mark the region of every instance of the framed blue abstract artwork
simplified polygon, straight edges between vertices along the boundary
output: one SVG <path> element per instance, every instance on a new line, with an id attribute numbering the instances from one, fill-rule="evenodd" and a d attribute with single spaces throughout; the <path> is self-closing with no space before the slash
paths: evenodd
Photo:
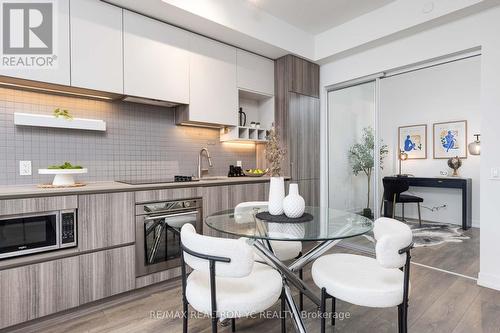
<path id="1" fill-rule="evenodd" d="M 408 159 L 427 159 L 427 125 L 422 124 L 420 125 L 416 125 L 402 126 L 398 128 L 398 137 L 399 149 L 403 151 L 408 155 Z"/>
<path id="2" fill-rule="evenodd" d="M 433 137 L 434 153 L 433 155 L 434 159 L 448 159 L 457 156 L 463 159 L 467 157 L 467 120 L 457 121 L 437 123 L 433 123 Z"/>

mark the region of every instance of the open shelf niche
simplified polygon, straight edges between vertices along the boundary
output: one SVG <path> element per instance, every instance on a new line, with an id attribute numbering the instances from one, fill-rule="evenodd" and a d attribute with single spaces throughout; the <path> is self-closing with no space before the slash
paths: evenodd
<path id="1" fill-rule="evenodd" d="M 221 129 L 220 136 L 220 141 L 225 142 L 246 142 L 265 143 L 266 141 L 267 131 L 270 130 L 274 121 L 274 111 L 275 107 L 274 100 L 274 96 L 241 89 L 238 90 L 239 98 L 239 106 L 246 115 L 246 122 L 245 126 L 228 127 Z M 260 123 L 260 128 L 250 126 L 251 122 Z M 236 110 L 236 116 L 239 120 L 239 110 Z"/>

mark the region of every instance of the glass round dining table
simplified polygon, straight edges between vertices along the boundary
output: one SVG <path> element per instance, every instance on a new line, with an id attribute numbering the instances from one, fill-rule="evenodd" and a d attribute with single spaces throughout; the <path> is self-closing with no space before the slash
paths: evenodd
<path id="1" fill-rule="evenodd" d="M 292 296 L 290 286 L 296 287 L 300 293 L 307 297 L 319 307 L 320 299 L 296 273 L 306 265 L 320 256 L 344 239 L 365 234 L 373 229 L 373 221 L 360 215 L 344 211 L 322 207 L 307 206 L 304 212 L 313 216 L 309 221 L 288 223 L 280 222 L 274 222 L 256 217 L 259 212 L 267 211 L 267 206 L 262 203 L 257 203 L 253 205 L 249 205 L 219 212 L 207 217 L 205 223 L 208 227 L 221 233 L 239 237 L 247 238 L 249 244 L 254 246 L 262 259 L 282 273 L 284 288 L 287 304 L 292 316 L 297 331 L 302 333 L 306 331 L 300 312 Z M 272 249 L 271 241 L 318 241 L 317 245 L 288 265 L 277 258 Z"/>

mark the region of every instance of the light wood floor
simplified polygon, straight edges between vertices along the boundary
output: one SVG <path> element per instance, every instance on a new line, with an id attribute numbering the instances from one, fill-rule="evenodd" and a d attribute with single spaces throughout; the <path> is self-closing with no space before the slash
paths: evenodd
<path id="1" fill-rule="evenodd" d="M 412 262 L 421 264 L 472 277 L 477 278 L 479 270 L 480 228 L 471 228 L 466 231 L 458 230 L 465 235 L 470 237 L 470 239 L 466 239 L 461 242 L 449 242 L 434 246 L 415 248 L 412 252 Z M 358 247 L 363 247 L 369 249 L 374 254 L 374 244 L 362 236 L 347 240 L 344 242 Z"/>
<path id="2" fill-rule="evenodd" d="M 412 289 L 409 312 L 409 332 L 469 333 L 484 332 L 500 332 L 500 292 L 478 286 L 474 280 L 413 264 L 411 273 Z M 151 312 L 181 310 L 181 295 L 180 282 L 176 280 L 148 288 L 103 302 L 40 320 L 11 332 L 67 333 L 72 332 L 164 332 L 174 333 L 182 332 L 182 320 L 174 318 L 155 319 L 151 317 Z M 376 309 L 354 306 L 340 301 L 336 311 L 350 312 L 351 318 L 337 322 L 335 332 L 397 332 L 397 316 L 396 309 Z M 415 262 L 440 265 L 444 268 L 471 273 L 477 269 L 475 259 L 463 254 L 463 248 L 455 248 L 456 244 L 447 244 L 437 248 L 419 248 L 414 251 Z M 237 332 L 280 332 L 280 324 L 278 319 L 238 319 L 237 324 Z M 189 332 L 210 332 L 210 321 L 206 319 L 190 319 Z M 309 332 L 319 332 L 318 320 L 314 318 L 306 319 L 306 325 Z M 314 312 L 316 308 L 307 300 L 305 306 L 307 311 Z M 331 252 L 349 252 L 336 246 Z M 219 332 L 230 332 L 230 327 L 220 327 Z M 313 286 L 310 276 L 307 271 L 304 278 Z M 288 331 L 293 332 L 292 322 L 288 320 Z M 335 331 L 327 325 L 329 333 Z M 448 253 L 441 256 L 441 252 Z"/>

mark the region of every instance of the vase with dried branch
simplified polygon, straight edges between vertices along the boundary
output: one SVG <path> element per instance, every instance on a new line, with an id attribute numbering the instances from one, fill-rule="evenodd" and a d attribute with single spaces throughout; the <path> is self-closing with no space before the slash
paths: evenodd
<path id="1" fill-rule="evenodd" d="M 285 157 L 286 151 L 281 145 L 279 135 L 274 126 L 268 132 L 266 145 L 265 156 L 269 166 L 269 175 L 272 177 L 277 177 L 281 176 L 281 164 Z"/>
<path id="2" fill-rule="evenodd" d="M 269 166 L 269 173 L 271 177 L 270 184 L 269 198 L 268 209 L 270 214 L 275 215 L 279 215 L 283 214 L 283 200 L 285 196 L 284 182 L 284 178 L 281 173 L 283 169 L 281 165 L 287 151 L 282 147 L 279 136 L 273 123 L 272 127 L 268 133 L 265 154 L 265 156 Z"/>

